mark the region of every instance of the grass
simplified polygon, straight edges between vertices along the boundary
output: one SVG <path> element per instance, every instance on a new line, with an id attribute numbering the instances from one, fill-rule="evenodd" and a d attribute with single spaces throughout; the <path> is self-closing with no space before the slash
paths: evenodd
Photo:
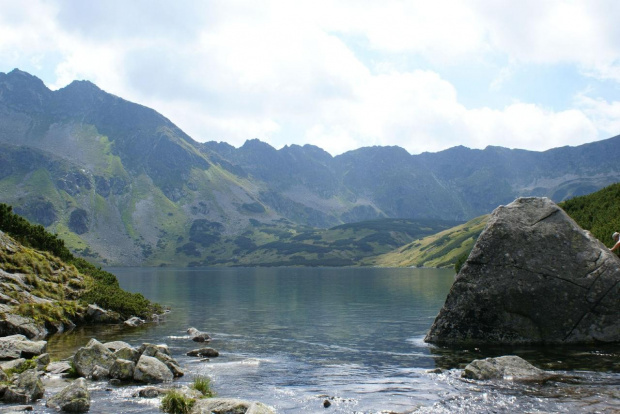
<path id="1" fill-rule="evenodd" d="M 13 377 L 14 375 L 18 375 L 30 369 L 34 369 L 37 367 L 36 358 L 32 358 L 28 360 L 27 360 L 22 364 L 18 367 L 6 370 L 5 372 L 9 378 Z"/>
<path id="2" fill-rule="evenodd" d="M 180 392 L 175 390 L 171 390 L 162 398 L 161 405 L 161 409 L 165 412 L 171 414 L 188 414 L 192 408 L 195 403 L 195 399 L 188 397 Z"/>
<path id="3" fill-rule="evenodd" d="M 215 396 L 214 392 L 211 388 L 211 382 L 209 378 L 202 376 L 197 376 L 190 387 L 198 391 L 206 398 L 211 398 Z"/>

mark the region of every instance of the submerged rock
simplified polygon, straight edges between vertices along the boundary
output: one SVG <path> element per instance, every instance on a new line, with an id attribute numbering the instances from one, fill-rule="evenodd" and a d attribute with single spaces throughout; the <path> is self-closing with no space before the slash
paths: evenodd
<path id="1" fill-rule="evenodd" d="M 466 366 L 461 376 L 465 378 L 480 380 L 499 379 L 511 379 L 518 380 L 539 378 L 546 372 L 534 366 L 518 356 L 503 356 L 495 358 L 488 358 L 481 360 L 475 360 Z"/>
<path id="2" fill-rule="evenodd" d="M 259 402 L 253 402 L 235 399 L 213 398 L 206 399 L 201 399 L 197 400 L 189 414 L 226 414 L 230 413 L 241 414 L 275 414 L 275 411 L 266 405 Z"/>
<path id="3" fill-rule="evenodd" d="M 67 412 L 80 413 L 89 411 L 90 407 L 90 395 L 84 378 L 79 378 L 67 386 L 57 394 L 52 397 L 46 402 L 46 406 L 48 407 Z"/>
<path id="4" fill-rule="evenodd" d="M 565 212 L 547 198 L 521 198 L 506 206 L 500 206 L 495 210 L 454 283 L 444 305 L 425 339 L 428 342 L 450 345 L 481 344 L 542 344 L 620 342 L 620 259 L 589 233 L 580 228 Z"/>

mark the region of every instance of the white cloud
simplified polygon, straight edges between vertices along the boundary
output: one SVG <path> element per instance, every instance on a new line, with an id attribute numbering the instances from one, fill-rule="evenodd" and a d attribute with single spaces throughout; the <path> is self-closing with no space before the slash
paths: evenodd
<path id="1" fill-rule="evenodd" d="M 239 146 L 247 139 L 257 137 L 277 147 L 293 143 L 313 143 L 335 154 L 366 145 L 399 145 L 414 153 L 441 150 L 458 144 L 480 148 L 490 144 L 535 150 L 587 142 L 620 132 L 617 98 L 607 100 L 581 93 L 570 106 L 554 110 L 514 98 L 511 104 L 495 108 L 484 102 L 466 108 L 455 85 L 429 67 L 467 68 L 471 60 L 499 68 L 487 88 L 496 90 L 522 68 L 536 69 L 536 65 L 568 64 L 577 66 L 585 75 L 620 81 L 620 3 L 613 1 L 456 1 L 310 1 L 216 1 L 171 3 L 162 1 L 100 2 L 95 6 L 65 1 L 20 3 L 0 0 L 0 63 L 32 70 L 53 88 L 62 87 L 74 79 L 88 79 L 109 92 L 157 109 L 197 140 L 223 140 Z M 425 69 L 399 63 L 419 60 L 429 62 Z"/>

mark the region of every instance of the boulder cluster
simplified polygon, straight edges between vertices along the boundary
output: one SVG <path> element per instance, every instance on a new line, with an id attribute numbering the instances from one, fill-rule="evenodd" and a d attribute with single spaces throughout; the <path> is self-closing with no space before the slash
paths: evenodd
<path id="1" fill-rule="evenodd" d="M 66 412 L 86 412 L 90 410 L 91 396 L 88 388 L 90 381 L 108 381 L 112 384 L 121 385 L 127 383 L 161 384 L 157 386 L 147 386 L 135 393 L 134 397 L 147 398 L 162 398 L 172 390 L 194 403 L 191 413 L 212 413 L 233 412 L 243 414 L 272 414 L 274 410 L 260 403 L 234 399 L 207 398 L 197 390 L 190 387 L 176 387 L 172 385 L 174 379 L 185 375 L 179 363 L 172 357 L 167 345 L 144 343 L 136 348 L 123 341 L 117 341 L 102 343 L 93 338 L 84 346 L 78 349 L 70 360 L 51 362 L 47 351 L 47 342 L 43 340 L 31 340 L 22 334 L 0 337 L 0 400 L 6 403 L 23 405 L 10 407 L 14 411 L 31 411 L 35 408 L 31 404 L 45 397 L 45 384 L 55 381 L 51 375 L 76 376 L 80 377 L 67 384 L 62 390 L 47 398 L 45 405 L 56 410 Z M 220 355 L 214 348 L 201 348 L 188 352 L 188 356 L 213 357 Z M 188 331 L 192 340 L 203 343 L 211 340 L 210 336 L 191 327 Z"/>
<path id="2" fill-rule="evenodd" d="M 175 359 L 171 357 L 169 349 L 166 345 L 157 345 L 146 343 L 137 348 L 132 347 L 127 343 L 120 341 L 116 341 L 103 344 L 95 339 L 91 339 L 88 344 L 77 351 L 73 358 L 73 365 L 78 375 L 94 380 L 113 379 L 123 381 L 133 381 L 147 383 L 158 383 L 171 381 L 176 377 L 184 376 L 184 373 Z"/>

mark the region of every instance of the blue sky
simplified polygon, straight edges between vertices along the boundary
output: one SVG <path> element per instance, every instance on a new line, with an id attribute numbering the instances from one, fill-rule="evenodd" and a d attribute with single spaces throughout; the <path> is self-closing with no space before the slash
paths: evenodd
<path id="1" fill-rule="evenodd" d="M 160 111 L 198 141 L 225 141 L 239 147 L 247 139 L 258 138 L 278 148 L 292 144 L 315 144 L 335 155 L 365 145 L 400 145 L 412 153 L 441 150 L 460 144 L 474 149 L 492 145 L 535 150 L 586 143 L 620 134 L 620 7 L 620 2 L 604 0 L 509 0 L 371 1 L 276 0 L 176 1 L 149 0 L 86 2 L 54 0 L 21 2 L 0 0 L 0 72 L 7 72 L 17 67 L 38 76 L 52 89 L 62 88 L 75 79 L 88 79 L 106 91 Z"/>

